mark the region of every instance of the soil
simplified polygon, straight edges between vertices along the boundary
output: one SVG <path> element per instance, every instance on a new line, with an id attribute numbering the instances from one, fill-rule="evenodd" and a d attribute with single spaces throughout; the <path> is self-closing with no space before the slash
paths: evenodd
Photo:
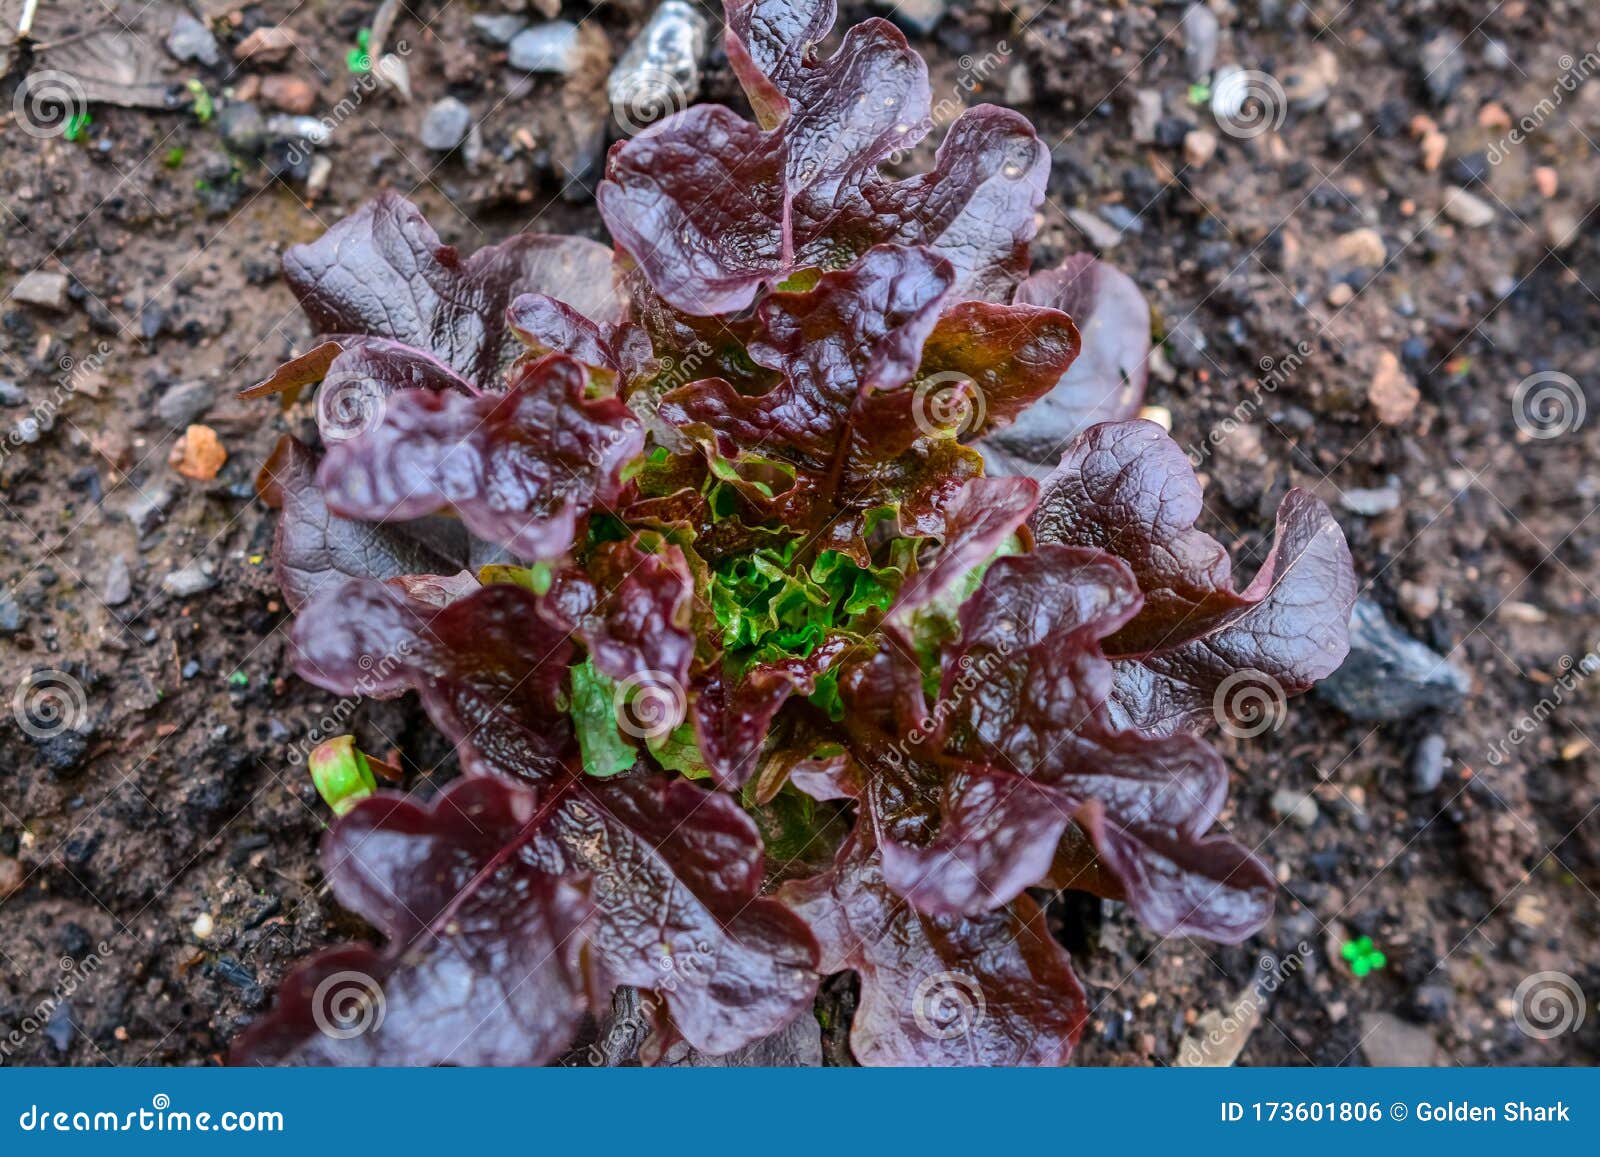
<path id="1" fill-rule="evenodd" d="M 1529 976 L 1558 971 L 1600 997 L 1600 708 L 1577 663 L 1600 639 L 1600 419 L 1547 439 L 1519 428 L 1514 389 L 1536 372 L 1600 383 L 1600 237 L 1590 223 L 1600 192 L 1600 84 L 1562 85 L 1600 55 L 1600 8 L 1588 2 L 1214 3 L 1222 25 L 1217 62 L 1273 74 L 1293 100 L 1279 129 L 1247 139 L 1220 132 L 1189 75 L 1178 5 L 981 0 L 955 6 L 919 45 L 933 65 L 935 103 L 1012 102 L 1033 117 L 1056 156 L 1035 266 L 1096 244 L 1147 291 L 1163 338 L 1147 399 L 1204 458 L 1209 529 L 1231 545 L 1246 576 L 1263 556 L 1277 499 L 1298 484 L 1329 500 L 1348 536 L 1365 591 L 1397 625 L 1468 672 L 1473 690 L 1460 708 L 1379 724 L 1353 722 L 1316 695 L 1295 702 L 1283 727 L 1249 740 L 1218 739 L 1236 772 L 1224 825 L 1275 866 L 1283 886 L 1275 921 L 1246 945 L 1152 937 L 1119 906 L 1072 893 L 1050 907 L 1095 1005 L 1079 1064 L 1170 1065 L 1223 1018 L 1206 1056 L 1253 1064 L 1580 1064 L 1600 1059 L 1600 1009 L 1552 1036 L 1517 1027 Z M 385 187 L 414 198 L 447 239 L 469 250 L 525 229 L 603 237 L 574 93 L 514 74 L 472 32 L 467 1 L 400 10 L 414 99 L 368 90 L 334 127 L 326 187 L 308 197 L 304 160 L 228 152 L 226 110 L 274 75 L 309 84 L 320 116 L 360 89 L 344 58 L 377 5 L 204 2 L 224 50 L 219 65 L 177 65 L 160 50 L 174 10 L 155 5 L 133 23 L 160 55 L 163 82 L 198 77 L 217 102 L 217 116 L 97 104 L 81 139 L 1 133 L 0 377 L 7 380 L 0 504 L 0 691 L 35 706 L 47 685 L 81 687 L 80 727 L 41 741 L 0 712 L 0 1064 L 214 1064 L 296 960 L 363 930 L 327 897 L 314 856 L 327 816 L 302 767 L 322 718 L 346 709 L 289 673 L 283 608 L 266 563 L 274 515 L 254 498 L 253 474 L 282 430 L 307 428 L 306 414 L 233 399 L 312 336 L 278 273 L 278 257 Z M 361 704 L 352 723 L 366 750 L 389 754 L 421 793 L 456 773 L 411 705 Z M 423 113 L 445 94 L 464 100 L 481 123 L 481 157 L 433 154 L 417 141 Z M 168 463 L 188 423 L 204 421 L 228 453 L 214 479 L 190 479 Z M 282 66 L 233 63 L 232 45 L 283 19 L 299 38 Z M 35 269 L 68 276 L 62 309 L 19 301 L 18 283 Z M 639 22 L 637 3 L 613 3 L 591 16 L 618 52 Z M 1340 949 L 1369 936 L 1387 963 L 1358 978 Z M 58 28 L 106 23 L 98 3 L 53 6 Z M 1442 738 L 1443 780 L 1418 784 L 1418 746 Z M 725 60 L 714 49 L 703 96 L 736 102 Z M 1131 129 L 1143 93 L 1166 101 L 1151 142 Z M 1442 210 L 1454 186 L 1468 187 L 1490 219 Z M 14 52 L 0 96 L 6 109 L 30 58 Z M 1089 239 L 1067 213 L 1092 213 L 1111 235 Z M 848 1011 L 852 986 L 834 980 L 822 999 Z M 1526 116 L 1539 121 L 1523 144 L 1497 144 Z M 849 1060 L 835 1032 L 827 1056 Z"/>

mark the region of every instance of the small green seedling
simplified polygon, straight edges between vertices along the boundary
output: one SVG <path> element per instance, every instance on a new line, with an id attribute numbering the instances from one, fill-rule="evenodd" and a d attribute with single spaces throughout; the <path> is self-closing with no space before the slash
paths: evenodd
<path id="1" fill-rule="evenodd" d="M 370 44 L 371 32 L 369 28 L 362 28 L 357 35 L 357 46 L 347 51 L 346 60 L 349 72 L 359 75 L 369 73 L 372 67 L 370 51 Z"/>
<path id="2" fill-rule="evenodd" d="M 361 800 L 369 797 L 376 791 L 377 782 L 367 756 L 356 748 L 354 736 L 344 735 L 322 742 L 309 754 L 308 765 L 313 782 L 322 798 L 338 816 L 343 816 Z"/>
<path id="3" fill-rule="evenodd" d="M 66 121 L 63 131 L 63 136 L 66 141 L 74 143 L 82 139 L 93 122 L 92 116 L 86 109 L 72 114 Z"/>
<path id="4" fill-rule="evenodd" d="M 1342 946 L 1341 955 L 1349 965 L 1353 974 L 1357 977 L 1363 977 L 1372 971 L 1384 968 L 1387 962 L 1384 954 L 1376 948 L 1370 937 L 1363 936 L 1358 939 L 1347 941 Z"/>

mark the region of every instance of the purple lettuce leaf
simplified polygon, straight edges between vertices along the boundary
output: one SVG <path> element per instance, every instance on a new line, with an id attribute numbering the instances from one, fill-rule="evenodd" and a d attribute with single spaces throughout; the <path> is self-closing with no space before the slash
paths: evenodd
<path id="1" fill-rule="evenodd" d="M 662 996 L 679 1031 L 696 1047 L 710 1053 L 725 1053 L 777 1030 L 811 1004 L 816 991 L 816 943 L 804 923 L 780 903 L 759 897 L 763 872 L 762 846 L 755 824 L 729 795 L 704 790 L 680 778 L 624 776 L 602 781 L 586 778 L 572 782 L 537 843 L 539 859 L 556 872 L 589 874 L 597 912 L 589 935 L 597 964 L 609 984 L 627 984 L 656 991 Z"/>
<path id="2" fill-rule="evenodd" d="M 1285 697 L 1301 693 L 1339 667 L 1348 651 L 1348 616 L 1356 594 L 1355 576 L 1344 537 L 1324 503 L 1304 491 L 1290 490 L 1280 505 L 1273 553 L 1246 589 L 1235 591 L 1230 560 L 1222 545 L 1195 526 L 1204 504 L 1203 492 L 1183 451 L 1155 424 L 1139 421 L 1099 425 L 1077 439 L 1045 485 L 1031 524 L 1038 541 L 1104 549 L 1128 562 L 1146 599 L 1139 613 L 1105 642 L 1105 650 L 1116 662 L 1116 718 L 1152 735 L 1205 729 L 1221 721 L 1247 728 L 1262 724 L 1261 710 L 1276 711 Z"/>
<path id="3" fill-rule="evenodd" d="M 337 337 L 372 337 L 407 346 L 444 365 L 478 390 L 492 390 L 519 347 L 506 322 L 507 307 L 522 293 L 545 293 L 596 321 L 619 321 L 624 303 L 613 287 L 610 251 L 600 244 L 576 237 L 524 234 L 462 258 L 454 248 L 443 244 L 416 206 L 386 191 L 337 224 L 315 242 L 290 248 L 284 256 L 284 274 L 316 332 Z"/>
<path id="4" fill-rule="evenodd" d="M 527 846 L 544 819 L 533 792 L 504 781 L 478 778 L 459 781 L 426 808 L 390 794 L 362 801 L 330 831 L 323 849 L 329 880 L 340 903 L 382 930 L 386 943 L 380 953 L 361 945 L 335 948 L 304 965 L 282 983 L 275 1008 L 234 1041 L 233 1062 L 362 1065 L 530 1065 L 550 1062 L 569 1044 L 588 1004 L 580 957 L 591 903 L 582 884 L 546 870 Z"/>
<path id="5" fill-rule="evenodd" d="M 780 897 L 807 921 L 821 945 L 823 972 L 855 970 L 861 980 L 861 1002 L 851 1025 L 851 1046 L 856 1060 L 865 1065 L 1060 1065 L 1069 1060 L 1087 1018 L 1087 1002 L 1067 952 L 1052 939 L 1039 906 L 1024 895 L 1003 907 L 971 917 L 926 915 L 895 894 L 887 885 L 869 839 L 857 833 L 827 873 L 783 886 Z"/>
<path id="6" fill-rule="evenodd" d="M 1231 839 L 1207 836 L 1226 798 L 1226 769 L 1212 748 L 1189 734 L 1155 737 L 1117 728 L 1107 705 L 1115 676 L 1099 645 L 1136 614 L 1143 599 L 1127 566 L 1107 553 L 1081 548 L 1042 545 L 1031 553 L 1000 558 L 987 570 L 980 588 L 960 609 L 961 641 L 945 651 L 939 698 L 923 724 L 886 750 L 877 736 L 860 736 L 857 752 L 886 773 L 869 780 L 869 798 L 888 883 L 924 911 L 968 914 L 1001 904 L 1044 877 L 1070 824 L 1080 821 L 1140 919 L 1162 934 L 1192 932 L 1234 942 L 1254 932 L 1270 913 L 1275 883 L 1266 869 Z M 938 815 L 930 815 L 929 800 L 939 800 Z"/>
<path id="7" fill-rule="evenodd" d="M 797 269 L 841 269 L 881 242 L 929 247 L 952 263 L 958 295 L 1005 302 L 1026 271 L 1028 250 L 1045 187 L 1050 155 L 1023 116 L 990 106 L 967 111 L 951 128 L 928 175 L 894 183 L 877 171 L 890 156 L 913 146 L 932 127 L 926 67 L 893 25 L 869 19 L 846 32 L 835 55 L 821 60 L 815 49 L 836 14 L 829 0 L 752 0 L 731 5 L 726 39 L 729 58 L 761 122 L 752 126 L 721 106 L 693 107 L 614 147 L 597 198 L 611 234 L 667 303 L 688 314 L 733 313 L 749 306 L 763 287 L 775 285 Z"/>
<path id="8" fill-rule="evenodd" d="M 367 580 L 351 582 L 319 596 L 302 608 L 292 629 L 297 674 L 337 694 L 387 698 L 415 689 L 434 724 L 458 747 L 463 765 L 471 772 L 509 774 L 538 785 L 564 776 L 573 738 L 564 700 L 564 682 L 575 650 L 567 629 L 543 611 L 534 593 L 514 584 L 492 584 L 441 609 L 407 598 L 389 584 Z"/>
<path id="9" fill-rule="evenodd" d="M 628 541 L 599 544 L 589 555 L 586 571 L 573 568 L 557 574 L 550 599 L 584 644 L 600 671 L 616 680 L 657 679 L 670 686 L 681 703 L 685 696 L 696 645 L 691 623 L 695 583 L 681 548 L 637 537 Z M 665 724 L 669 729 L 681 722 L 681 715 Z"/>
<path id="10" fill-rule="evenodd" d="M 765 394 L 749 398 L 718 378 L 697 382 L 665 396 L 660 410 L 665 420 L 686 428 L 700 428 L 726 446 L 731 457 L 737 447 L 790 450 L 823 467 L 839 455 L 861 456 L 854 443 L 870 441 L 876 430 L 850 427 L 858 399 L 870 392 L 889 392 L 905 385 L 917 371 L 923 343 L 934 328 L 951 283 L 950 264 L 926 250 L 886 247 L 874 249 L 848 270 L 824 274 L 811 291 L 774 293 L 757 309 L 763 328 L 748 348 L 752 361 L 780 372 L 782 381 Z"/>
<path id="11" fill-rule="evenodd" d="M 1018 286 L 1013 304 L 1053 308 L 1071 315 L 1081 333 L 1082 351 L 1069 370 L 1009 427 L 988 436 L 981 446 L 993 473 L 1024 474 L 1042 479 L 1054 470 L 1070 441 L 1096 423 L 1134 418 L 1143 402 L 1147 382 L 1151 324 L 1149 307 L 1133 279 L 1089 253 L 1069 257 L 1059 268 L 1033 274 Z"/>
<path id="12" fill-rule="evenodd" d="M 422 390 L 401 391 L 388 399 L 379 422 L 364 432 L 331 447 L 317 474 L 330 508 L 345 517 L 384 522 L 414 519 L 452 508 L 472 533 L 507 548 L 516 556 L 533 561 L 560 558 L 572 547 L 579 523 L 593 508 L 610 506 L 621 492 L 619 470 L 643 448 L 643 428 L 616 397 L 589 397 L 583 367 L 566 356 L 554 355 L 519 366 L 506 392 L 475 397 Z"/>
<path id="13" fill-rule="evenodd" d="M 351 578 L 390 579 L 409 575 L 445 573 L 460 565 L 398 528 L 343 518 L 330 512 L 315 477 L 318 460 L 313 451 L 285 434 L 260 472 L 257 487 L 264 501 L 282 511 L 275 532 L 273 560 L 276 579 L 290 609 L 295 611 L 315 596 L 338 587 Z"/>

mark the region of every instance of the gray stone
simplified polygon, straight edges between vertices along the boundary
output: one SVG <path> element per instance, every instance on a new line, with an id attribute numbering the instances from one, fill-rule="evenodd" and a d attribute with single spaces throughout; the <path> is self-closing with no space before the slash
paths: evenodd
<path id="1" fill-rule="evenodd" d="M 1398 487 L 1392 485 L 1380 488 L 1353 488 L 1343 491 L 1340 496 L 1340 504 L 1347 510 L 1365 517 L 1372 517 L 1391 512 L 1399 507 L 1401 497 Z"/>
<path id="2" fill-rule="evenodd" d="M 445 97 L 432 105 L 425 114 L 419 133 L 422 144 L 433 151 L 446 152 L 458 146 L 466 136 L 472 126 L 473 118 L 470 108 L 455 97 Z"/>
<path id="3" fill-rule="evenodd" d="M 527 20 L 521 16 L 513 13 L 481 13 L 473 15 L 471 22 L 474 33 L 483 41 L 492 45 L 507 45 L 528 25 Z"/>
<path id="4" fill-rule="evenodd" d="M 883 12 L 892 21 L 909 34 L 923 37 L 930 36 L 944 15 L 948 6 L 946 0 L 874 0 L 874 6 Z"/>
<path id="5" fill-rule="evenodd" d="M 69 303 L 68 295 L 69 279 L 64 273 L 35 270 L 21 277 L 12 291 L 12 297 L 16 300 L 28 304 L 57 311 L 67 310 Z"/>
<path id="6" fill-rule="evenodd" d="M 199 564 L 195 563 L 164 576 L 161 585 L 164 592 L 179 598 L 185 598 L 208 591 L 217 585 L 216 579 Z"/>
<path id="7" fill-rule="evenodd" d="M 10 636 L 19 632 L 27 625 L 27 613 L 9 592 L 0 591 L 0 636 Z"/>
<path id="8" fill-rule="evenodd" d="M 211 68 L 221 62 L 221 55 L 215 38 L 207 25 L 186 12 L 180 12 L 176 18 L 166 40 L 166 50 L 178 60 L 195 62 Z"/>
<path id="9" fill-rule="evenodd" d="M 1446 216 L 1456 223 L 1467 228 L 1482 228 L 1493 222 L 1496 216 L 1496 210 L 1488 202 L 1460 187 L 1452 187 L 1447 192 L 1443 210 Z"/>
<path id="10" fill-rule="evenodd" d="M 1184 13 L 1180 25 L 1183 39 L 1185 64 L 1191 81 L 1198 83 L 1209 78 L 1215 65 L 1220 34 L 1220 24 L 1215 14 L 1203 3 L 1191 3 Z"/>
<path id="11" fill-rule="evenodd" d="M 1382 722 L 1403 720 L 1429 709 L 1450 711 L 1459 707 L 1472 687 L 1469 675 L 1460 667 L 1394 626 L 1377 604 L 1363 597 L 1356 602 L 1350 621 L 1350 655 L 1338 671 L 1318 685 L 1315 694 L 1358 722 Z"/>
<path id="12" fill-rule="evenodd" d="M 254 156 L 264 148 L 267 140 L 267 131 L 262 112 L 253 102 L 229 101 L 223 105 L 216 117 L 216 128 L 228 150 L 244 156 Z"/>
<path id="13" fill-rule="evenodd" d="M 1083 209 L 1073 208 L 1065 211 L 1069 221 L 1082 233 L 1092 246 L 1102 251 L 1108 251 L 1115 248 L 1123 240 L 1121 231 L 1101 217 L 1094 213 Z"/>
<path id="14" fill-rule="evenodd" d="M 1141 89 L 1134 93 L 1129 111 L 1130 129 L 1134 142 L 1142 144 L 1154 143 L 1157 136 L 1157 128 L 1163 114 L 1163 99 L 1160 92 L 1154 89 Z"/>
<path id="15" fill-rule="evenodd" d="M 1315 825 L 1319 817 L 1319 808 L 1315 799 L 1307 792 L 1285 787 L 1274 792 L 1270 804 L 1273 814 L 1280 819 L 1290 819 L 1303 829 L 1309 829 Z"/>
<path id="16" fill-rule="evenodd" d="M 1416 794 L 1428 794 L 1436 790 L 1442 781 L 1446 770 L 1446 744 L 1443 736 L 1435 733 L 1425 736 L 1418 744 L 1413 754 L 1410 765 L 1410 790 Z"/>
<path id="17" fill-rule="evenodd" d="M 111 559 L 104 582 L 102 598 L 107 606 L 115 607 L 126 603 L 132 594 L 132 586 L 130 568 L 125 556 L 118 554 Z"/>
<path id="18" fill-rule="evenodd" d="M 152 487 L 141 487 L 136 490 L 126 509 L 127 517 L 141 536 L 147 534 L 162 522 L 176 499 L 175 493 L 163 484 Z"/>
<path id="19" fill-rule="evenodd" d="M 526 71 L 568 74 L 576 68 L 580 56 L 578 27 L 570 21 L 559 20 L 526 29 L 515 36 L 509 43 L 509 62 L 512 67 Z"/>
<path id="20" fill-rule="evenodd" d="M 215 402 L 215 388 L 209 382 L 197 381 L 176 383 L 163 392 L 155 407 L 157 415 L 167 429 L 182 429 L 196 422 L 210 410 Z"/>
<path id="21" fill-rule="evenodd" d="M 14 380 L 7 378 L 0 378 L 0 406 L 11 407 L 19 407 L 27 404 L 27 394 Z"/>
<path id="22" fill-rule="evenodd" d="M 1418 68 L 1429 99 L 1436 107 L 1446 105 L 1454 94 L 1465 72 L 1467 56 L 1461 40 L 1451 32 L 1440 32 L 1422 45 L 1418 60 Z"/>
<path id="23" fill-rule="evenodd" d="M 1440 1063 L 1439 1048 L 1432 1035 L 1425 1029 L 1407 1022 L 1387 1012 L 1362 1013 L 1360 1024 L 1362 1033 L 1361 1050 L 1368 1064 L 1374 1067 L 1429 1067 Z"/>

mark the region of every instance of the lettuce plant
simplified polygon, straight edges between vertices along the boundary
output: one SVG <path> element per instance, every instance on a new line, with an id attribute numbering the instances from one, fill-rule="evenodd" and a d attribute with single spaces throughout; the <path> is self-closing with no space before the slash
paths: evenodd
<path id="1" fill-rule="evenodd" d="M 286 438 L 263 473 L 263 494 L 281 509 L 275 565 L 292 608 L 296 671 L 331 692 L 383 697 L 411 691 L 457 751 L 463 776 L 427 804 L 358 784 L 323 848 L 333 895 L 383 933 L 383 945 L 338 947 L 304 964 L 234 1047 L 241 1062 L 543 1063 L 563 1053 L 616 985 L 652 992 L 652 1054 L 679 1039 L 710 1055 L 741 1048 L 809 1014 L 821 974 L 854 970 L 862 990 L 850 1041 L 864 1064 L 1061 1063 L 1087 1019 L 1085 994 L 1034 896 L 1037 889 L 1081 889 L 1120 900 L 1155 932 L 1242 940 L 1270 915 L 1273 877 L 1238 841 L 1211 831 L 1226 798 L 1226 769 L 1201 732 L 1260 718 L 1261 699 L 1301 692 L 1341 663 L 1354 582 L 1345 542 L 1323 504 L 1300 490 L 1283 499 L 1271 560 L 1239 591 L 1223 547 L 1196 527 L 1203 496 L 1187 459 L 1158 426 L 1135 419 L 1148 317 L 1125 279 L 1087 258 L 1029 277 L 1028 257 L 1049 154 L 1020 115 L 979 106 L 952 124 L 929 174 L 890 180 L 882 165 L 929 129 L 926 66 L 886 21 L 852 27 L 830 56 L 818 51 L 835 17 L 830 0 L 736 0 L 728 5 L 726 49 L 757 120 L 718 106 L 695 106 L 613 148 L 597 198 L 616 250 L 579 238 L 523 235 L 463 259 L 405 201 L 385 194 L 285 258 L 286 275 L 323 340 L 247 395 L 316 388 L 319 449 Z M 1027 439 L 1060 460 L 1046 479 L 986 472 L 982 446 L 1043 398 Z"/>

